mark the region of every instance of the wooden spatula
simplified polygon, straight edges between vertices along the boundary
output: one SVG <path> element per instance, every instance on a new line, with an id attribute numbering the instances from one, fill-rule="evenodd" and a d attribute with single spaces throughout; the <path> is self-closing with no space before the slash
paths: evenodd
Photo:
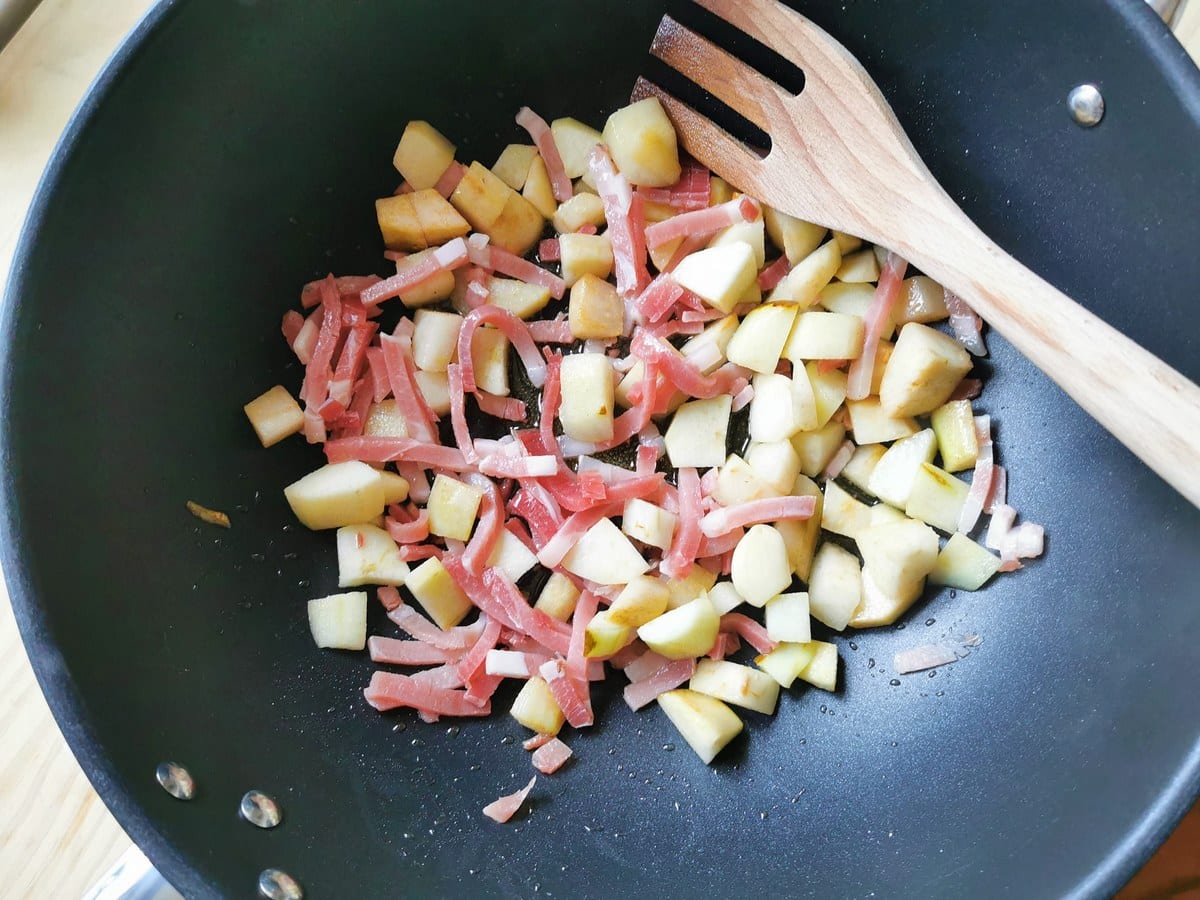
<path id="1" fill-rule="evenodd" d="M 671 18 L 663 18 L 651 52 L 769 134 L 773 145 L 764 159 L 695 110 L 652 83 L 640 79 L 635 95 L 657 95 L 671 117 L 686 150 L 734 186 L 793 216 L 861 237 L 894 250 L 959 296 L 1137 456 L 1196 505 L 1200 507 L 1200 388 L 1024 267 L 987 238 L 940 187 L 917 154 L 876 84 L 846 49 L 804 16 L 772 0 L 695 0 L 699 4 L 799 66 L 805 75 L 804 90 L 797 96 Z"/>

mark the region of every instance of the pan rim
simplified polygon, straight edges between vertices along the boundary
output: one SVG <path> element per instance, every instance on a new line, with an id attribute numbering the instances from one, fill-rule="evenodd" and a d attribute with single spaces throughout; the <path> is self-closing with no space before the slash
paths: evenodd
<path id="1" fill-rule="evenodd" d="M 39 686 L 68 745 L 88 779 L 120 825 L 160 871 L 184 896 L 206 896 L 215 893 L 195 863 L 168 839 L 126 789 L 110 757 L 96 737 L 62 655 L 49 634 L 30 577 L 24 568 L 23 525 L 15 497 L 13 470 L 9 463 L 14 456 L 12 435 L 6 425 L 0 428 L 0 462 L 4 472 L 0 488 L 0 556 L 14 617 Z M 0 413 L 7 413 L 13 376 L 14 347 L 11 337 L 18 316 L 28 260 L 39 238 L 62 175 L 108 97 L 149 40 L 165 25 L 185 0 L 157 0 L 111 55 L 74 110 L 43 171 L 21 229 L 4 294 L 0 328 Z M 1106 897 L 1120 889 L 1158 848 L 1200 796 L 1200 735 L 1164 787 L 1131 829 L 1069 893 L 1069 897 Z M 1156 63 L 1195 119 L 1200 122 L 1200 69 L 1147 4 L 1122 0 L 1102 0 L 1142 43 L 1148 59 Z"/>

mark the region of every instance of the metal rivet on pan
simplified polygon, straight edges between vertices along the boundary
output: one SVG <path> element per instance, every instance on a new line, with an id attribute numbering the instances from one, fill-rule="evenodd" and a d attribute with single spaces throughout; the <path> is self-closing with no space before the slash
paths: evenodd
<path id="1" fill-rule="evenodd" d="M 175 762 L 161 762 L 156 768 L 155 777 L 164 790 L 174 797 L 181 800 L 190 800 L 194 796 L 195 785 L 191 775 L 184 767 Z"/>
<path id="2" fill-rule="evenodd" d="M 284 871 L 278 869 L 270 868 L 261 872 L 258 881 L 258 889 L 260 894 L 270 900 L 303 900 L 303 890 L 298 882 Z"/>
<path id="3" fill-rule="evenodd" d="M 1084 127 L 1092 127 L 1100 123 L 1105 113 L 1105 102 L 1096 84 L 1086 83 L 1077 86 L 1071 90 L 1068 96 L 1068 106 L 1072 116 L 1076 123 Z"/>
<path id="4" fill-rule="evenodd" d="M 260 828 L 267 829 L 273 828 L 280 824 L 282 816 L 279 806 L 271 796 L 256 790 L 250 790 L 242 797 L 239 808 L 240 815 L 248 822 Z"/>

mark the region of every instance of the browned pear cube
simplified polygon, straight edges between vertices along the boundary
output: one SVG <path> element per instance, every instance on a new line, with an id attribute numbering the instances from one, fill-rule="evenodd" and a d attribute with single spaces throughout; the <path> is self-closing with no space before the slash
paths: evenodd
<path id="1" fill-rule="evenodd" d="M 409 196 L 426 246 L 437 246 L 457 237 L 465 236 L 470 230 L 470 225 L 447 200 L 434 190 L 430 189 L 415 192 Z"/>

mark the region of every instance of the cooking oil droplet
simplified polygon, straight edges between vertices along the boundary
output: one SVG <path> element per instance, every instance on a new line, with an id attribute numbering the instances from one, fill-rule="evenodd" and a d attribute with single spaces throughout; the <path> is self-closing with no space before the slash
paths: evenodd
<path id="1" fill-rule="evenodd" d="M 857 643 L 851 640 L 848 645 L 852 651 L 857 651 L 858 647 Z"/>
<path id="2" fill-rule="evenodd" d="M 456 737 L 460 732 L 460 726 L 449 726 L 446 730 L 447 736 L 452 737 Z"/>
<path id="3" fill-rule="evenodd" d="M 256 790 L 250 790 L 242 797 L 239 808 L 240 815 L 248 822 L 260 828 L 267 829 L 273 828 L 280 824 L 282 817 L 281 811 L 277 803 L 271 796 Z"/>
<path id="4" fill-rule="evenodd" d="M 944 696 L 945 692 L 943 691 L 937 691 L 935 695 L 935 696 L 940 697 Z"/>
<path id="5" fill-rule="evenodd" d="M 873 658 L 869 658 L 868 661 L 868 666 L 867 664 L 868 669 L 873 669 L 877 663 Z"/>
<path id="6" fill-rule="evenodd" d="M 937 622 L 935 618 L 930 618 L 925 621 L 925 625 L 928 627 L 933 625 Z"/>
<path id="7" fill-rule="evenodd" d="M 675 749 L 675 745 L 672 743 L 665 743 L 662 747 L 663 750 L 667 752 L 673 752 Z"/>
<path id="8" fill-rule="evenodd" d="M 410 743 L 411 746 L 416 747 L 421 746 L 422 742 L 421 738 L 415 736 Z"/>
<path id="9" fill-rule="evenodd" d="M 192 777 L 185 767 L 173 762 L 162 762 L 156 769 L 155 776 L 159 784 L 172 796 L 180 800 L 189 800 L 194 797 L 195 787 Z"/>
<path id="10" fill-rule="evenodd" d="M 392 731 L 396 733 L 400 733 L 405 731 L 407 727 L 406 723 L 402 722 L 398 722 L 392 726 Z"/>
<path id="11" fill-rule="evenodd" d="M 270 900 L 300 900 L 304 896 L 302 888 L 297 881 L 285 872 L 278 869 L 270 868 L 260 873 L 258 884 L 259 893 Z"/>
<path id="12" fill-rule="evenodd" d="M 889 681 L 890 686 L 899 686 L 901 683 L 899 679 L 894 678 Z"/>
<path id="13" fill-rule="evenodd" d="M 309 579 L 301 579 L 297 581 L 297 586 L 301 589 L 306 589 L 310 587 L 311 583 Z"/>
<path id="14" fill-rule="evenodd" d="M 930 669 L 929 672 L 929 677 L 932 678 L 936 675 L 937 675 L 937 669 Z"/>
<path id="15" fill-rule="evenodd" d="M 501 738 L 500 744 L 505 745 L 510 745 L 514 743 L 515 739 L 510 735 L 506 735 Z"/>

